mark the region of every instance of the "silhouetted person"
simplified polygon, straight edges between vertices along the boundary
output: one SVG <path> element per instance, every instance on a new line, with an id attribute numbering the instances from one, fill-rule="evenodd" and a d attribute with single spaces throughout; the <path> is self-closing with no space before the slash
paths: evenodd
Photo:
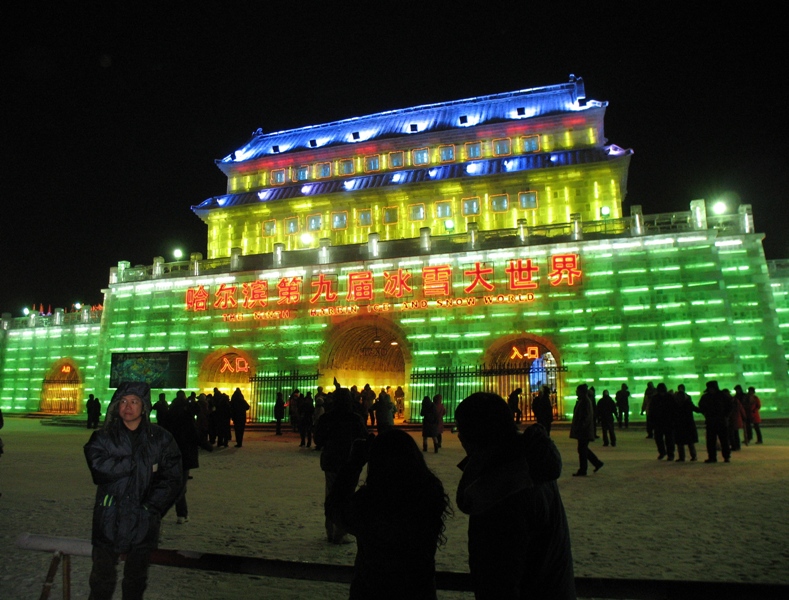
<path id="1" fill-rule="evenodd" d="M 603 442 L 603 446 L 616 446 L 616 436 L 614 424 L 617 411 L 616 404 L 609 394 L 608 390 L 604 390 L 601 398 L 597 405 L 597 412 L 599 421 L 601 426 Z"/>
<path id="2" fill-rule="evenodd" d="M 544 427 L 548 435 L 550 435 L 552 420 L 553 422 L 553 408 L 551 398 L 551 390 L 549 386 L 543 385 L 538 395 L 534 400 L 532 404 L 532 410 L 536 421 Z"/>
<path id="3" fill-rule="evenodd" d="M 443 543 L 444 520 L 449 511 L 449 500 L 439 479 L 429 469 L 413 438 L 406 432 L 388 428 L 375 438 L 356 441 L 348 460 L 339 471 L 335 484 L 325 503 L 326 516 L 356 537 L 357 551 L 350 591 L 350 599 L 436 600 L 435 555 L 438 544 Z M 366 462 L 367 474 L 363 485 L 356 491 L 356 484 Z"/>
<path id="4" fill-rule="evenodd" d="M 629 401 L 630 393 L 627 384 L 623 383 L 620 390 L 616 392 L 615 399 L 617 407 L 617 418 L 619 429 L 622 429 L 624 422 L 624 428 L 629 429 Z"/>
<path id="5" fill-rule="evenodd" d="M 561 470 L 561 455 L 540 424 L 531 425 L 523 434 L 518 433 L 511 411 L 504 399 L 494 394 L 478 392 L 463 400 L 455 411 L 459 439 L 468 457 L 458 465 L 463 471 L 455 499 L 458 508 L 469 515 L 468 544 L 469 566 L 476 600 L 529 599 L 552 600 L 576 599 L 569 529 L 557 483 Z"/>
<path id="6" fill-rule="evenodd" d="M 230 408 L 236 439 L 235 447 L 239 448 L 242 447 L 247 417 L 247 411 L 251 408 L 241 391 L 237 386 L 230 400 Z"/>
<path id="7" fill-rule="evenodd" d="M 518 387 L 511 392 L 507 400 L 508 405 L 513 413 L 514 417 L 516 423 L 520 423 L 522 419 L 522 411 L 520 408 L 520 396 L 522 393 L 522 388 Z"/>
<path id="8" fill-rule="evenodd" d="M 577 440 L 577 450 L 579 457 L 579 469 L 572 476 L 587 476 L 588 462 L 593 463 L 595 473 L 605 464 L 589 449 L 589 443 L 595 439 L 594 414 L 591 400 L 589 396 L 586 384 L 581 384 L 576 388 L 577 399 L 574 409 L 569 438 Z"/>
<path id="9" fill-rule="evenodd" d="M 87 429 L 98 429 L 101 413 L 101 404 L 99 399 L 95 398 L 93 394 L 89 394 L 89 398 L 86 402 L 87 422 Z"/>
<path id="10" fill-rule="evenodd" d="M 684 384 L 680 384 L 674 396 L 676 407 L 674 426 L 674 433 L 678 454 L 677 463 L 686 461 L 685 446 L 687 446 L 690 454 L 690 461 L 697 461 L 697 454 L 695 445 L 698 441 L 698 436 L 694 414 L 700 411 L 694 404 L 690 396 L 686 393 Z"/>
<path id="11" fill-rule="evenodd" d="M 659 382 L 656 388 L 656 393 L 651 397 L 650 411 L 654 438 L 659 455 L 656 459 L 661 460 L 666 457 L 668 461 L 673 461 L 675 452 L 674 429 L 676 401 L 668 391 L 665 383 Z"/>
<path id="12" fill-rule="evenodd" d="M 708 458 L 705 463 L 717 463 L 717 443 L 720 442 L 721 452 L 725 462 L 730 462 L 731 450 L 730 451 L 727 419 L 731 410 L 731 400 L 719 389 L 717 381 L 709 381 L 706 385 L 706 389 L 700 398 L 698 408 L 705 418 L 705 433 Z"/>
<path id="13" fill-rule="evenodd" d="M 276 398 L 274 406 L 274 416 L 276 423 L 276 431 L 275 435 L 282 435 L 281 426 L 283 420 L 285 415 L 285 404 L 282 392 L 277 392 Z"/>

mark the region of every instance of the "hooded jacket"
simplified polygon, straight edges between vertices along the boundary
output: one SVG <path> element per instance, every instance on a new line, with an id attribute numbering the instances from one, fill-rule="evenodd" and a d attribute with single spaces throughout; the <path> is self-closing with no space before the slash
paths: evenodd
<path id="1" fill-rule="evenodd" d="M 148 384 L 140 382 L 123 382 L 117 389 L 109 405 L 104 426 L 93 433 L 84 450 L 93 481 L 98 486 L 93 514 L 92 543 L 96 546 L 108 548 L 117 553 L 126 553 L 136 549 L 155 548 L 158 543 L 160 520 L 176 500 L 182 489 L 182 472 L 180 452 L 171 434 L 159 426 L 151 424 L 149 418 L 151 410 L 150 389 Z M 131 393 L 142 399 L 142 419 L 138 428 L 133 432 L 127 429 L 119 414 L 120 398 Z"/>
<path id="2" fill-rule="evenodd" d="M 561 455 L 541 425 L 533 425 L 523 434 L 513 434 L 508 440 L 467 457 L 459 466 L 463 471 L 456 498 L 458 508 L 469 515 L 468 545 L 469 563 L 476 600 L 512 600 L 530 598 L 571 600 L 576 598 L 569 528 L 556 480 L 561 474 Z"/>

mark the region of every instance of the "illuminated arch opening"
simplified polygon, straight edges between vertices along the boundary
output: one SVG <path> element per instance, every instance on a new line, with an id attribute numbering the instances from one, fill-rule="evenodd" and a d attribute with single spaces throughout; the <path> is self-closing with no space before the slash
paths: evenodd
<path id="1" fill-rule="evenodd" d="M 215 350 L 204 359 L 199 370 L 197 383 L 198 393 L 212 394 L 215 387 L 230 397 L 237 386 L 248 400 L 251 396 L 251 385 L 249 379 L 255 375 L 253 361 L 247 352 L 231 347 Z"/>
<path id="2" fill-rule="evenodd" d="M 83 383 L 76 365 L 71 359 L 62 359 L 53 364 L 43 382 L 38 410 L 43 413 L 54 414 L 77 414 L 84 411 L 82 399 L 83 391 Z"/>

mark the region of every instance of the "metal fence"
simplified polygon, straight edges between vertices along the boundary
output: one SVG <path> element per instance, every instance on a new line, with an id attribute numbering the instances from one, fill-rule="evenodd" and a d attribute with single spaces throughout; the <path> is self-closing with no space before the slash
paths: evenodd
<path id="1" fill-rule="evenodd" d="M 249 421 L 261 423 L 274 421 L 274 406 L 278 392 L 282 393 L 286 402 L 294 389 L 314 388 L 321 374 L 317 371 L 310 373 L 302 373 L 298 371 L 279 371 L 277 372 L 254 376 L 249 379 L 252 386 L 250 408 L 248 417 Z"/>
<path id="2" fill-rule="evenodd" d="M 554 409 L 554 418 L 563 413 L 561 405 L 561 378 L 557 374 L 567 371 L 566 367 L 554 366 L 533 367 L 529 364 L 519 363 L 506 363 L 489 366 L 483 365 L 454 366 L 443 368 L 414 369 L 410 375 L 412 398 L 408 420 L 412 422 L 420 422 L 421 399 L 426 396 L 442 395 L 446 411 L 445 421 L 454 422 L 454 412 L 459 402 L 472 393 L 482 391 L 495 393 L 506 399 L 516 388 L 521 388 L 520 403 L 524 419 L 532 420 L 532 399 L 539 392 L 541 385 L 548 385 L 551 390 L 551 398 Z"/>
<path id="3" fill-rule="evenodd" d="M 42 389 L 42 397 L 40 401 L 39 408 L 39 412 L 54 414 L 78 414 L 80 406 L 81 386 L 79 382 L 73 379 L 44 379 Z"/>

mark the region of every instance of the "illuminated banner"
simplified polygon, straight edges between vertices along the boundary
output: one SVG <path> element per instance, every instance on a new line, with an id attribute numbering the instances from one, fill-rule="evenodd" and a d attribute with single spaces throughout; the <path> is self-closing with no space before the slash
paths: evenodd
<path id="1" fill-rule="evenodd" d="M 212 309 L 231 311 L 241 308 L 253 311 L 251 317 L 256 320 L 271 320 L 286 319 L 297 316 L 291 309 L 306 302 L 309 315 L 317 317 L 389 312 L 395 310 L 413 310 L 431 308 L 455 308 L 482 305 L 531 302 L 540 284 L 540 266 L 532 259 L 516 259 L 498 267 L 503 273 L 496 273 L 497 267 L 492 262 L 478 262 L 457 266 L 446 264 L 423 266 L 417 278 L 410 268 L 401 268 L 376 275 L 372 270 L 353 271 L 343 275 L 319 273 L 305 280 L 303 276 L 282 277 L 277 280 L 257 280 L 236 285 L 222 283 L 214 290 L 202 285 L 186 290 L 185 305 L 187 311 L 200 312 Z M 576 254 L 556 254 L 548 259 L 544 276 L 551 287 L 578 285 L 581 281 L 580 257 Z M 225 321 L 244 320 L 239 312 L 223 312 Z M 269 298 L 269 289 L 277 291 Z"/>

